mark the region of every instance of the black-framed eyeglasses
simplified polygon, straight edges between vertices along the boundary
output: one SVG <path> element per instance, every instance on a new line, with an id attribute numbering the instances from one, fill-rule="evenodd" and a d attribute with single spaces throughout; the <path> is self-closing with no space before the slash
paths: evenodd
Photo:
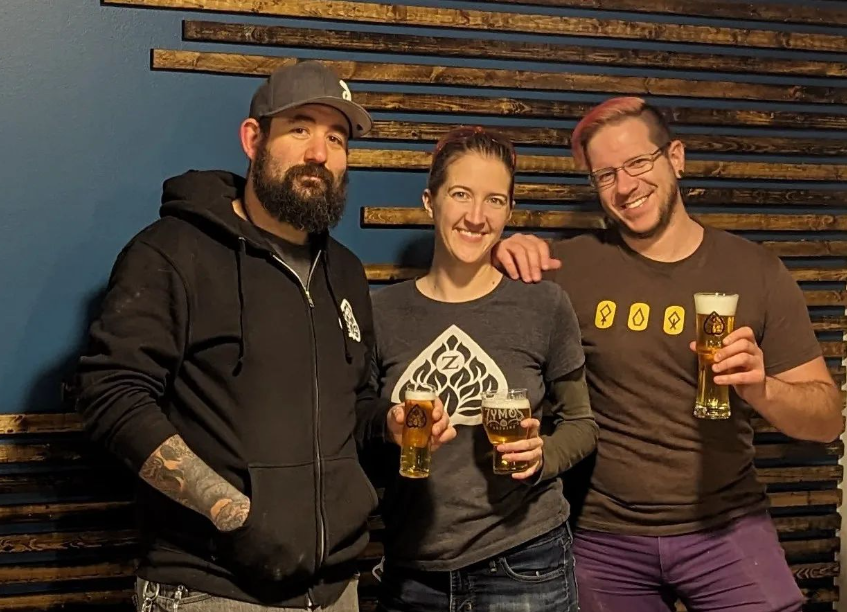
<path id="1" fill-rule="evenodd" d="M 589 174 L 589 180 L 594 187 L 599 190 L 611 187 L 617 180 L 618 171 L 622 169 L 631 177 L 635 177 L 650 171 L 654 166 L 655 160 L 664 153 L 672 141 L 669 141 L 655 150 L 653 153 L 642 155 L 629 159 L 620 166 L 600 169 Z"/>

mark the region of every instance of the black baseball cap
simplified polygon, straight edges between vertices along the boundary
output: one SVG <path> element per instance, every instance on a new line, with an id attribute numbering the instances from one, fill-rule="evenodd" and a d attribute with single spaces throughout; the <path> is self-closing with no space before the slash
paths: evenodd
<path id="1" fill-rule="evenodd" d="M 350 125 L 352 137 L 360 137 L 372 128 L 372 119 L 367 111 L 361 106 L 352 101 L 352 95 L 346 83 L 330 68 L 320 61 L 308 60 L 281 67 L 273 71 L 252 97 L 249 117 L 256 119 L 272 116 L 292 108 L 309 104 L 322 104 L 336 109 L 346 117 Z"/>

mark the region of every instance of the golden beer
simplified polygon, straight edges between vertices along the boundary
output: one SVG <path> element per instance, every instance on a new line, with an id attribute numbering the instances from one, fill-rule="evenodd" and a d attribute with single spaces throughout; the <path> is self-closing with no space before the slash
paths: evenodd
<path id="1" fill-rule="evenodd" d="M 493 447 L 493 473 L 498 474 L 508 474 L 524 471 L 530 467 L 529 462 L 510 462 L 503 459 L 503 455 L 497 451 L 496 445 L 524 440 L 529 437 L 530 430 L 522 427 L 521 423 L 524 419 L 531 418 L 532 414 L 531 408 L 525 389 L 509 389 L 504 391 L 484 393 L 482 398 L 481 411 L 483 426 L 489 440 Z"/>
<path id="2" fill-rule="evenodd" d="M 695 303 L 697 336 L 696 345 L 698 360 L 698 384 L 694 415 L 699 418 L 708 419 L 728 419 L 730 416 L 729 385 L 716 385 L 714 381 L 715 374 L 712 369 L 715 354 L 723 347 L 723 340 L 734 330 L 736 309 L 739 295 L 735 294 L 707 293 L 698 293 L 694 295 Z"/>
<path id="3" fill-rule="evenodd" d="M 431 458 L 431 452 L 430 443 L 433 421 L 432 415 L 436 398 L 435 390 L 415 388 L 408 388 L 405 393 L 405 418 L 402 436 L 400 467 L 399 472 L 402 476 L 410 478 L 427 478 L 430 472 Z"/>

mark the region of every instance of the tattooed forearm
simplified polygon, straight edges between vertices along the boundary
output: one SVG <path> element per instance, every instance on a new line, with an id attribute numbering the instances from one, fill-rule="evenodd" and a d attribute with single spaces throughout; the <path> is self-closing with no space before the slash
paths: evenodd
<path id="1" fill-rule="evenodd" d="M 189 449 L 180 436 L 176 435 L 171 437 L 159 446 L 144 463 L 139 474 L 141 478 L 156 489 L 175 501 L 209 518 L 220 531 L 229 531 L 235 529 L 243 524 L 249 513 L 250 501 L 247 497 L 219 475 Z"/>
<path id="2" fill-rule="evenodd" d="M 231 531 L 243 525 L 250 511 L 250 501 L 246 498 L 243 500 L 227 500 L 222 504 L 218 504 L 211 510 L 214 516 L 213 521 L 220 531 Z"/>

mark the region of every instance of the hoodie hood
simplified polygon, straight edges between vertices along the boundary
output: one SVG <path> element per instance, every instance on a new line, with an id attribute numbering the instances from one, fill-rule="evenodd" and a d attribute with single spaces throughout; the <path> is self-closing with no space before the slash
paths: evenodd
<path id="1" fill-rule="evenodd" d="M 164 181 L 160 212 L 161 218 L 171 216 L 180 218 L 210 233 L 214 233 L 231 238 L 233 248 L 238 248 L 236 241 L 240 238 L 245 240 L 256 248 L 267 250 L 267 244 L 253 225 L 236 214 L 232 206 L 232 201 L 243 197 L 246 184 L 245 178 L 227 171 L 201 171 L 191 170 L 183 174 Z M 228 242 L 225 237 L 221 240 Z"/>

